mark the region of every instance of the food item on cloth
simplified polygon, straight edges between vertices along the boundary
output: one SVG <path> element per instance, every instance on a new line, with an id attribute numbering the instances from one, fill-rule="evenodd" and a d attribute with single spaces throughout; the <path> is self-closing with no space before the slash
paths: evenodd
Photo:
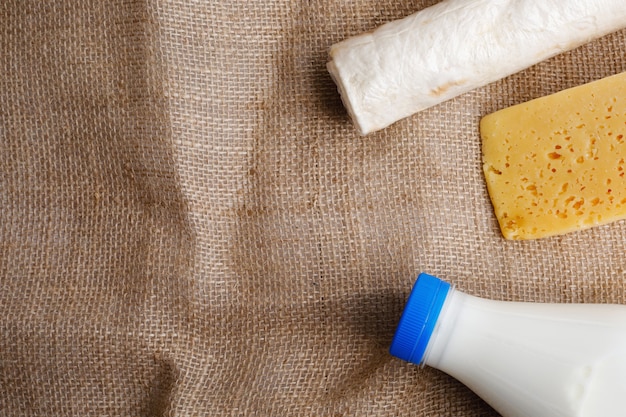
<path id="1" fill-rule="evenodd" d="M 565 2 L 561 0 L 445 0 L 403 19 L 390 22 L 369 33 L 362 34 L 337 43 L 330 48 L 327 68 L 336 83 L 345 106 L 361 134 L 374 132 L 417 112 L 519 71 L 543 60 L 626 26 L 626 2 L 622 0 L 574 0 Z"/>
<path id="2" fill-rule="evenodd" d="M 480 128 L 483 150 L 484 174 L 497 219 L 504 237 L 508 239 L 533 239 L 562 234 L 604 224 L 626 218 L 626 72 L 497 111 L 481 119 Z"/>

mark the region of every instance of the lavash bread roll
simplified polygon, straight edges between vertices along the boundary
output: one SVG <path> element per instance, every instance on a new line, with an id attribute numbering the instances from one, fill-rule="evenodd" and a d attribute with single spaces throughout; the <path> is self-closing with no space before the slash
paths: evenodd
<path id="1" fill-rule="evenodd" d="M 362 34 L 333 45 L 330 49 L 327 68 L 337 85 L 345 106 L 360 132 L 366 134 L 382 129 L 399 120 L 459 95 L 512 74 L 553 56 L 620 29 L 626 26 L 626 0 L 445 0 L 403 19 L 388 23 L 369 33 Z"/>

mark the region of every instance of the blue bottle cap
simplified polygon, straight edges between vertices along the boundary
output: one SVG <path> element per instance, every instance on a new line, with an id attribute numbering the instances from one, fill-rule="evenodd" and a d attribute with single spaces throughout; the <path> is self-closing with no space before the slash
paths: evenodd
<path id="1" fill-rule="evenodd" d="M 421 364 L 429 341 L 432 334 L 451 285 L 429 274 L 421 273 L 414 285 L 403 312 L 394 336 L 390 349 L 392 355 L 409 362 L 416 364 Z"/>

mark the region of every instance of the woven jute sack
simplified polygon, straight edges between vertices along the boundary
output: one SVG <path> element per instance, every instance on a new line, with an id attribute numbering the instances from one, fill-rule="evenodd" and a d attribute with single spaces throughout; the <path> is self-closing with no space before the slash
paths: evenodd
<path id="1" fill-rule="evenodd" d="M 421 270 L 440 276 L 470 294 L 501 300 L 625 303 L 626 225 L 620 222 L 559 237 L 521 242 L 505 241 L 500 234 L 481 171 L 480 117 L 495 110 L 626 70 L 626 32 L 617 32 L 408 118 L 372 135 L 361 137 L 351 123 L 325 67 L 329 45 L 425 8 L 437 1 L 149 0 L 6 0 L 0 3 L 0 416 L 498 416 L 459 382 L 436 370 L 409 365 L 388 355 L 388 346 L 412 283 Z"/>

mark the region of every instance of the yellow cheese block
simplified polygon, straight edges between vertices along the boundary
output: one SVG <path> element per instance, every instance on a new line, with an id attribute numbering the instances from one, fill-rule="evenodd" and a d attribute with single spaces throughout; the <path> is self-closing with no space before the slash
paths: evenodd
<path id="1" fill-rule="evenodd" d="M 480 127 L 483 150 L 484 174 L 494 210 L 504 237 L 508 239 L 533 239 L 562 234 L 604 224 L 626 218 L 626 72 L 504 109 L 486 116 L 481 120 Z"/>

